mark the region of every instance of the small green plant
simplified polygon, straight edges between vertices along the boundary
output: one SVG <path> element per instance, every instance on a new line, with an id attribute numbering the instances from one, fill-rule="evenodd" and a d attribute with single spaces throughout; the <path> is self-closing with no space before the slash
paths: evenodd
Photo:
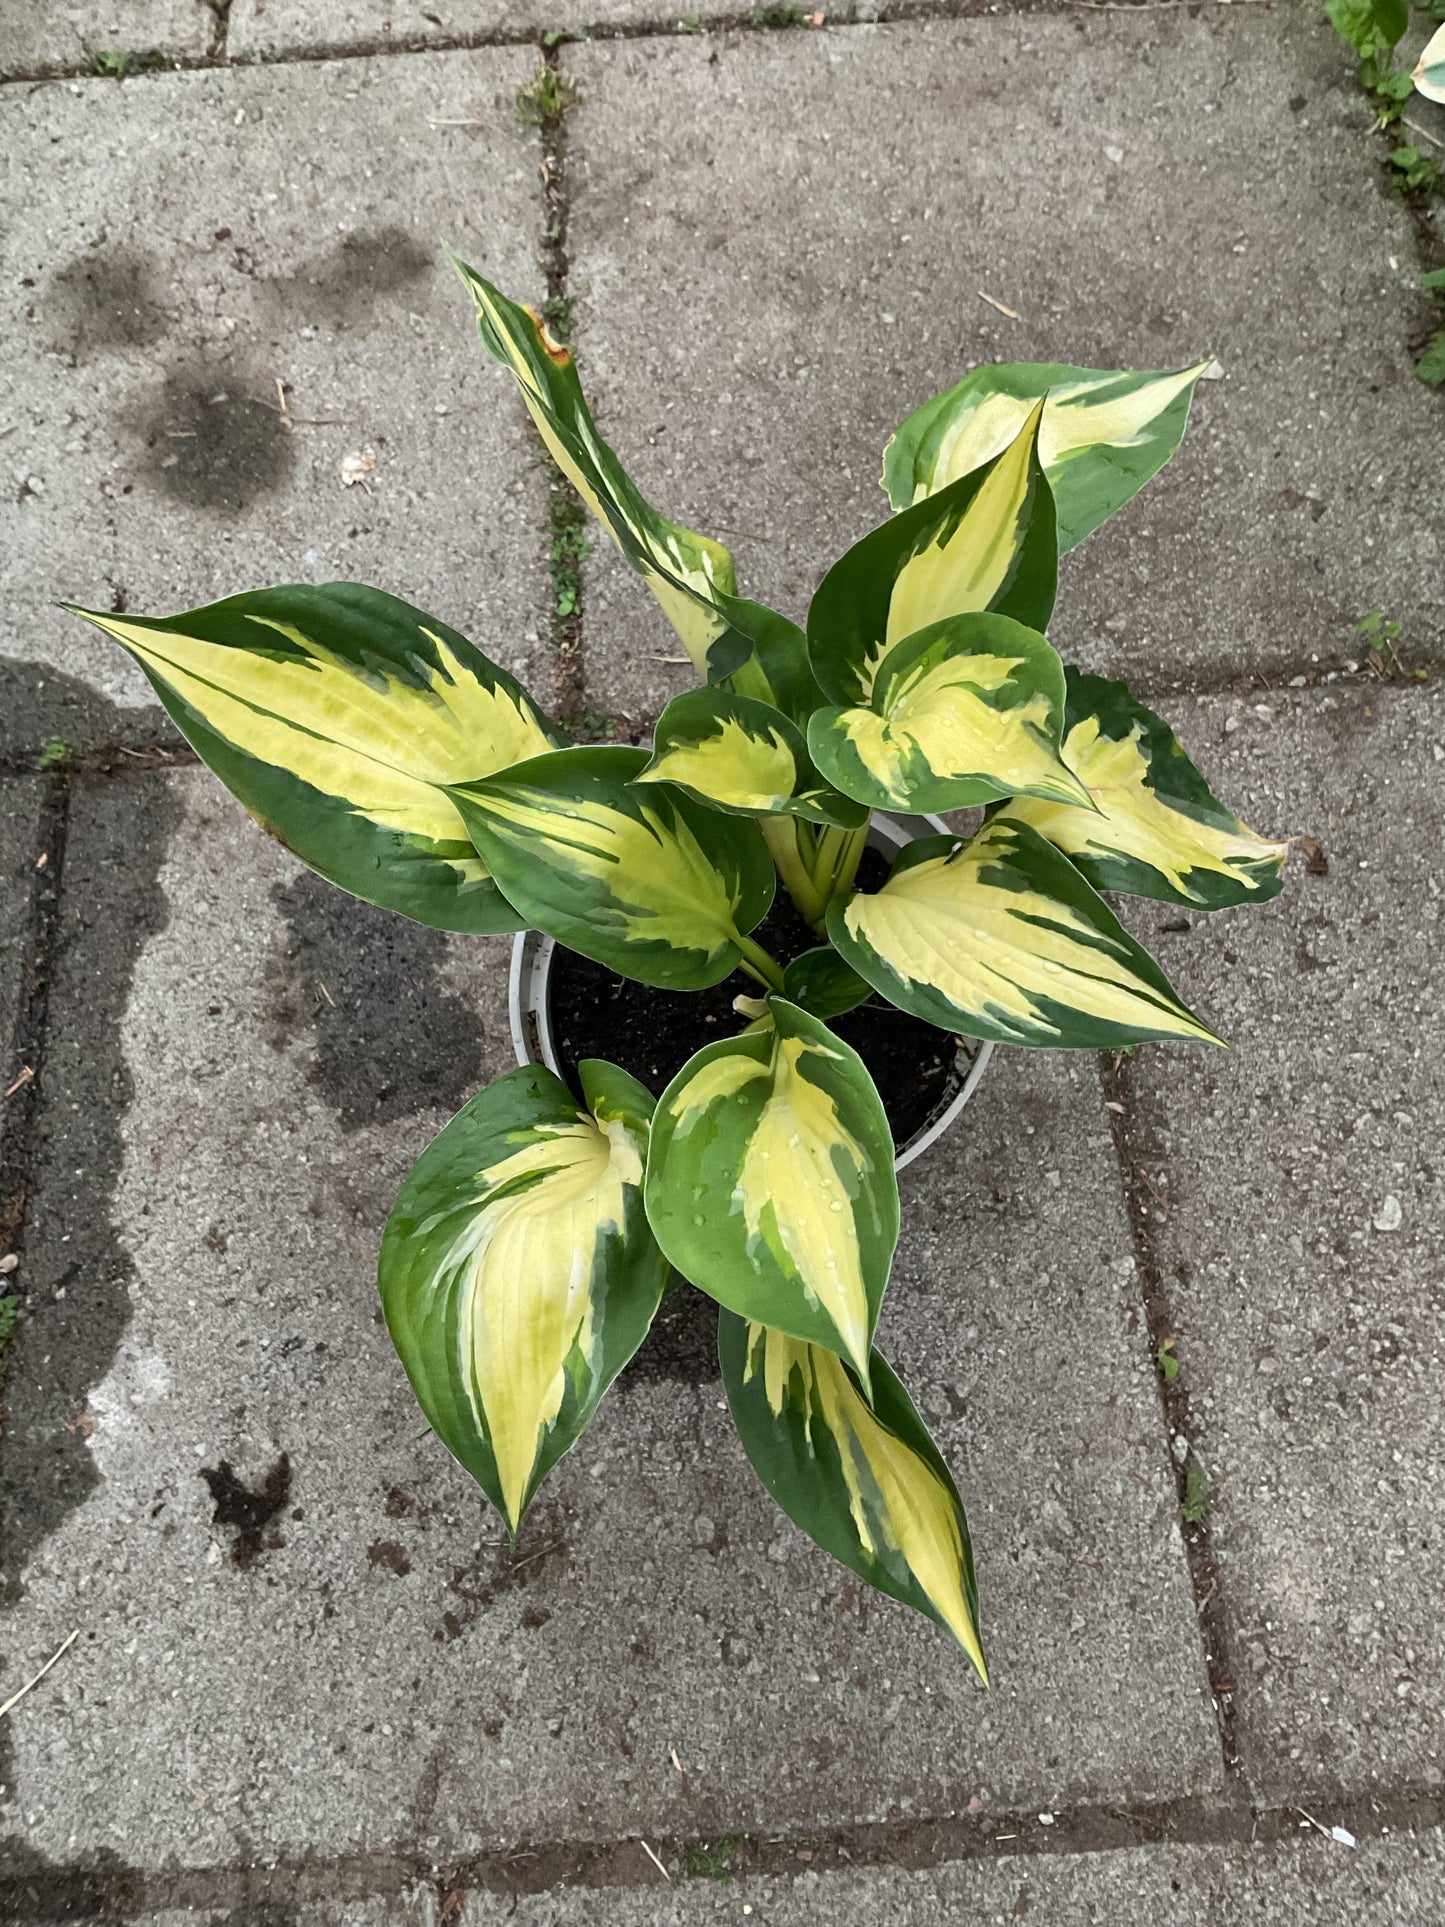
<path id="1" fill-rule="evenodd" d="M 1428 386 L 1436 387 L 1445 386 L 1445 323 L 1434 332 L 1416 368 L 1417 377 Z M 1421 291 L 1434 302 L 1438 310 L 1445 305 L 1445 268 L 1423 273 L 1420 278 Z"/>
<path id="2" fill-rule="evenodd" d="M 722 1884 L 730 1884 L 733 1878 L 732 1858 L 744 1844 L 743 1836 L 728 1836 L 711 1841 L 695 1843 L 685 1851 L 682 1861 L 682 1871 L 685 1877 L 706 1879 Z"/>
<path id="3" fill-rule="evenodd" d="M 1390 184 L 1392 191 L 1400 194 L 1425 196 L 1433 193 L 1440 179 L 1440 166 L 1414 145 L 1402 144 L 1391 150 L 1387 163 L 1391 170 Z"/>
<path id="4" fill-rule="evenodd" d="M 55 772 L 67 768 L 74 759 L 74 746 L 61 737 L 52 737 L 45 742 L 36 759 L 36 769 L 40 772 Z"/>
<path id="5" fill-rule="evenodd" d="M 0 1296 L 0 1385 L 3 1385 L 9 1359 L 9 1353 L 20 1304 L 18 1295 Z"/>
<path id="6" fill-rule="evenodd" d="M 1372 611 L 1355 626 L 1356 632 L 1369 640 L 1369 663 L 1377 674 L 1389 678 L 1423 681 L 1429 681 L 1430 672 L 1427 667 L 1408 664 L 1402 660 L 1397 647 L 1402 631 L 1400 622 L 1385 618 L 1380 611 Z"/>
<path id="7" fill-rule="evenodd" d="M 593 546 L 583 509 L 574 492 L 565 485 L 554 485 L 548 555 L 549 570 L 553 584 L 555 614 L 565 622 L 578 612 L 581 594 L 581 568 Z"/>
<path id="8" fill-rule="evenodd" d="M 1156 1351 L 1156 1366 L 1165 1384 L 1171 1384 L 1178 1378 L 1180 1370 L 1180 1362 L 1173 1349 L 1174 1340 L 1170 1339 L 1163 1342 Z"/>
<path id="9" fill-rule="evenodd" d="M 575 103 L 577 96 L 577 83 L 563 76 L 551 66 L 543 62 L 532 79 L 518 90 L 517 103 L 519 117 L 524 125 L 545 128 L 556 127 Z"/>
<path id="10" fill-rule="evenodd" d="M 1361 60 L 1385 63 L 1382 71 L 1388 70 L 1395 48 L 1407 30 L 1409 18 L 1409 0 L 1325 0 L 1327 15 L 1340 37 L 1353 47 Z"/>
<path id="11" fill-rule="evenodd" d="M 695 12 L 682 15 L 677 22 L 679 31 L 684 34 L 693 35 L 700 33 L 702 29 L 702 16 Z"/>
<path id="12" fill-rule="evenodd" d="M 1435 329 L 1416 366 L 1417 378 L 1429 387 L 1445 387 L 1445 268 L 1423 272 L 1419 279 L 1420 291 L 1432 307 L 1439 322 Z"/>
<path id="13" fill-rule="evenodd" d="M 267 588 L 161 620 L 77 610 L 131 652 L 198 753 L 294 856 L 354 895 L 434 928 L 478 936 L 534 929 L 621 978 L 668 993 L 728 986 L 726 1023 L 656 1090 L 603 1058 L 583 1059 L 572 1082 L 530 1061 L 473 1096 L 421 1156 L 402 1187 L 383 1236 L 378 1278 L 389 1331 L 431 1428 L 516 1531 L 538 1490 L 644 1340 L 667 1290 L 690 1285 L 713 1301 L 726 1397 L 745 1452 L 782 1510 L 854 1574 L 946 1628 L 985 1678 L 970 1541 L 961 1495 L 911 1398 L 873 1342 L 901 1224 L 892 1129 L 868 1066 L 834 1026 L 874 999 L 934 1028 L 939 1051 L 959 1036 L 1028 1048 L 1125 1049 L 1155 1038 L 1218 1043 L 1099 893 L 1139 896 L 1205 913 L 1275 895 L 1287 847 L 1258 838 L 1214 796 L 1167 725 L 1119 683 L 1065 666 L 1048 640 L 1062 555 L 1125 504 L 1175 452 L 1205 360 L 1169 374 L 1026 365 L 980 368 L 901 422 L 883 454 L 890 514 L 826 570 L 802 624 L 739 593 L 730 551 L 654 510 L 595 427 L 572 354 L 539 317 L 459 262 L 485 350 L 512 376 L 562 476 L 551 530 L 559 613 L 574 612 L 583 502 L 662 605 L 700 679 L 664 709 L 649 747 L 567 742 L 525 689 L 455 630 L 397 598 L 357 583 Z M 979 806 L 988 812 L 976 833 L 927 835 L 859 884 L 875 811 L 904 817 Z"/>
<path id="14" fill-rule="evenodd" d="M 800 27 L 806 18 L 803 6 L 796 4 L 773 4 L 754 7 L 748 15 L 748 25 L 755 30 L 779 30 Z"/>
<path id="15" fill-rule="evenodd" d="M 575 741 L 579 743 L 608 743 L 618 740 L 620 719 L 607 713 L 587 710 L 577 719 L 571 732 Z"/>
<path id="16" fill-rule="evenodd" d="M 1387 129 L 1402 119 L 1405 106 L 1415 90 L 1431 100 L 1445 101 L 1445 26 L 1433 37 L 1411 73 L 1395 68 L 1395 52 L 1409 25 L 1409 0 L 1325 0 L 1326 10 L 1335 30 L 1358 54 L 1360 84 L 1374 101 L 1380 126 Z M 1423 195 L 1432 194 L 1439 182 L 1440 170 L 1434 163 L 1422 159 L 1417 148 L 1399 146 L 1390 155 L 1394 191 Z M 1442 14 L 1434 0 L 1427 10 L 1438 20 Z"/>
<path id="17" fill-rule="evenodd" d="M 121 80 L 132 77 L 146 71 L 163 70 L 167 64 L 165 56 L 155 49 L 143 52 L 136 50 L 107 49 L 93 52 L 91 56 L 92 70 L 96 75 Z"/>
<path id="18" fill-rule="evenodd" d="M 573 303 L 571 297 L 563 295 L 549 297 L 542 305 L 540 311 L 543 322 L 552 338 L 565 346 L 570 338 L 573 322 Z"/>
<path id="19" fill-rule="evenodd" d="M 1191 1464 L 1186 1475 L 1185 1493 L 1181 1508 L 1181 1516 L 1185 1523 L 1196 1524 L 1202 1520 L 1207 1509 L 1210 1492 L 1210 1482 L 1203 1468 L 1196 1464 Z"/>

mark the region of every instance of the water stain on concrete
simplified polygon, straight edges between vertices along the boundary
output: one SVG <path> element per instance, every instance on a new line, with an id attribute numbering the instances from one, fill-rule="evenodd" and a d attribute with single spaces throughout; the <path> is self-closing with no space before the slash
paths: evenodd
<path id="1" fill-rule="evenodd" d="M 131 436 L 137 450 L 136 478 L 174 501 L 190 506 L 236 513 L 289 482 L 295 463 L 293 431 L 284 424 L 277 409 L 257 397 L 266 385 L 232 370 L 210 373 L 202 370 L 170 375 L 131 419 Z"/>
<path id="2" fill-rule="evenodd" d="M 482 1613 L 491 1609 L 499 1599 L 544 1580 L 551 1586 L 572 1563 L 566 1514 L 544 1497 L 531 1507 L 515 1547 L 503 1547 L 498 1554 L 492 1547 L 478 1547 L 467 1564 L 454 1569 L 447 1586 L 457 1602 L 442 1613 L 441 1624 L 432 1631 L 435 1643 L 449 1643 L 466 1633 Z"/>
<path id="3" fill-rule="evenodd" d="M 279 1549 L 285 1542 L 272 1524 L 289 1500 L 293 1472 L 288 1454 L 282 1452 L 255 1486 L 248 1486 L 237 1475 L 230 1461 L 223 1458 L 216 1467 L 201 1468 L 199 1475 L 208 1485 L 214 1505 L 213 1523 L 235 1532 L 231 1556 L 237 1568 L 248 1569 L 264 1551 Z"/>
<path id="4" fill-rule="evenodd" d="M 163 302 L 154 262 L 148 254 L 119 245 L 104 245 L 76 256 L 52 276 L 43 306 L 50 348 L 82 364 L 107 351 L 153 347 L 167 335 L 172 322 Z"/>
<path id="5" fill-rule="evenodd" d="M 368 1560 L 371 1565 L 388 1571 L 398 1578 L 405 1577 L 411 1570 L 411 1562 L 399 1542 L 390 1540 L 379 1540 L 372 1543 L 368 1549 Z"/>
<path id="6" fill-rule="evenodd" d="M 342 329 L 368 321 L 377 300 L 401 293 L 426 277 L 433 269 L 435 256 L 413 236 L 397 225 L 345 235 L 331 248 L 301 264 L 288 280 L 271 283 L 304 323 Z"/>
<path id="7" fill-rule="evenodd" d="M 445 935 L 357 900 L 309 871 L 274 891 L 291 935 L 283 957 L 273 957 L 268 972 L 269 1042 L 282 1049 L 299 1029 L 313 1036 L 316 1056 L 309 1076 L 349 1130 L 434 1109 L 457 1110 L 478 1087 L 484 1031 L 475 1013 L 444 988 L 439 975 L 448 955 Z"/>

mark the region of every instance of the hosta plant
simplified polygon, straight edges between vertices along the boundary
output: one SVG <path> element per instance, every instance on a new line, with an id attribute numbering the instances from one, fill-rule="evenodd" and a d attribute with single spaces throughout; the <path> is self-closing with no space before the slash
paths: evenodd
<path id="1" fill-rule="evenodd" d="M 903 421 L 883 455 L 891 515 L 824 573 L 803 626 L 739 594 L 729 551 L 652 510 L 594 427 L 571 355 L 533 314 L 463 267 L 485 349 L 511 373 L 556 464 L 660 602 L 701 678 L 662 712 L 650 747 L 570 746 L 528 693 L 469 639 L 390 595 L 352 584 L 264 588 L 167 619 L 88 614 L 136 659 L 182 734 L 257 820 L 308 866 L 366 901 L 463 935 L 537 929 L 621 976 L 676 992 L 738 980 L 735 1028 L 696 1052 L 658 1094 L 609 1061 L 582 1061 L 575 1089 L 537 1063 L 498 1076 L 447 1124 L 406 1179 L 381 1242 L 380 1286 L 390 1332 L 431 1428 L 492 1499 L 510 1531 L 646 1336 L 665 1292 L 686 1281 L 717 1302 L 721 1372 L 744 1451 L 786 1514 L 862 1579 L 938 1621 L 984 1673 L 968 1530 L 957 1486 L 875 1336 L 900 1226 L 892 1134 L 873 1079 L 831 1024 L 865 1000 L 884 1000 L 948 1034 L 1027 1047 L 1128 1047 L 1147 1039 L 1214 1040 L 1099 893 L 1132 893 L 1204 912 L 1277 891 L 1284 847 L 1254 836 L 1215 798 L 1166 725 L 1117 683 L 1065 667 L 1047 639 L 1061 555 L 1133 496 L 1178 446 L 1200 366 L 1171 374 L 1104 373 L 1056 365 L 983 367 Z M 914 840 L 872 887 L 856 887 L 872 811 L 916 813 L 984 808 L 975 831 Z M 759 933 L 781 889 L 809 934 L 796 955 L 773 954 Z"/>

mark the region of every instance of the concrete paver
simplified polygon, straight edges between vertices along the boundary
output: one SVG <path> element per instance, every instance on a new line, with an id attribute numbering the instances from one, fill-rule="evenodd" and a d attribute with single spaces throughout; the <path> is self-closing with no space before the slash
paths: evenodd
<path id="1" fill-rule="evenodd" d="M 7 479 L 0 503 L 4 590 L 0 653 L 28 664 L 10 673 L 29 688 L 41 662 L 58 687 L 120 705 L 151 704 L 153 737 L 163 722 L 139 674 L 111 644 L 51 606 L 57 597 L 160 615 L 269 581 L 367 579 L 452 622 L 503 663 L 548 682 L 544 658 L 546 486 L 520 408 L 493 379 L 439 245 L 444 236 L 510 286 L 540 281 L 535 138 L 519 126 L 513 97 L 536 63 L 524 48 L 474 52 L 144 76 L 121 87 L 99 80 L 6 90 L 0 101 L 0 191 L 7 206 L 0 325 L 15 348 L 0 374 L 1 453 Z M 342 485 L 342 457 L 371 448 L 377 460 L 363 487 Z M 290 425 L 279 414 L 277 382 L 285 383 Z"/>
<path id="2" fill-rule="evenodd" d="M 428 1888 L 414 1887 L 400 1893 L 357 1900 L 308 1904 L 276 1899 L 239 1901 L 234 1907 L 206 1904 L 184 1908 L 170 1908 L 136 1918 L 128 1927 L 272 1927 L 273 1921 L 277 1927 L 439 1927 L 437 1894 Z"/>
<path id="3" fill-rule="evenodd" d="M 357 48 L 376 50 L 392 45 L 409 47 L 452 44 L 470 37 L 534 34 L 546 29 L 648 25 L 674 27 L 685 10 L 666 0 L 233 0 L 228 20 L 227 52 L 235 59 L 284 57 Z"/>
<path id="4" fill-rule="evenodd" d="M 21 975 L 30 935 L 28 912 L 34 878 L 43 781 L 37 778 L 0 779 L 0 900 L 5 907 L 0 919 L 0 1067 L 5 1071 L 0 1089 L 8 1085 L 20 1066 L 12 1066 L 10 1053 L 18 1000 L 22 993 Z"/>
<path id="5" fill-rule="evenodd" d="M 914 1870 L 882 1867 L 824 1875 L 804 1872 L 792 1881 L 745 1879 L 724 1886 L 702 1879 L 653 1893 L 558 1892 L 514 1901 L 481 1894 L 470 1898 L 459 1927 L 489 1927 L 504 1920 L 518 1927 L 730 1927 L 850 1927 L 861 1921 L 887 1921 L 890 1927 L 955 1927 L 956 1922 L 1003 1923 L 1026 1917 L 1040 1927 L 1080 1927 L 1088 1921 L 1115 1927 L 1294 1927 L 1307 1919 L 1315 1927 L 1427 1927 L 1445 1907 L 1445 1855 L 1437 1832 L 1365 1843 L 1355 1853 L 1317 1838 L 1294 1845 L 1223 1849 L 1176 1847 L 1068 1856 L 1049 1854 Z"/>
<path id="6" fill-rule="evenodd" d="M 513 1561 L 476 1493 L 419 1429 L 374 1302 L 375 1241 L 408 1162 L 476 1083 L 506 1064 L 504 940 L 443 939 L 349 904 L 260 837 L 202 772 L 80 785 L 70 833 L 66 937 L 46 1073 L 43 1157 L 28 1235 L 36 1313 L 20 1336 L 1 1474 L 8 1502 L 6 1674 L 81 1625 L 63 1670 L 11 1715 L 4 1831 L 53 1861 L 103 1851 L 146 1864 L 223 1865 L 279 1854 L 414 1850 L 438 1860 L 525 1841 L 809 1827 L 963 1808 L 1207 1793 L 1221 1775 L 1147 1354 L 1132 1326 L 1138 1293 L 1093 1063 L 1002 1054 L 959 1131 L 906 1174 L 907 1226 L 883 1336 L 959 1471 L 974 1528 L 996 1688 L 986 1696 L 930 1624 L 865 1594 L 774 1511 L 734 1444 L 705 1335 L 652 1346 L 544 1490 Z"/>
<path id="7" fill-rule="evenodd" d="M 1445 1159 L 1437 1018 L 1445 1002 L 1439 857 L 1445 845 L 1445 694 L 1369 686 L 1270 697 L 1234 709 L 1235 731 L 1221 737 L 1221 708 L 1180 705 L 1177 727 L 1201 741 L 1219 788 L 1259 826 L 1317 837 L 1328 874 L 1311 874 L 1297 853 L 1284 895 L 1263 913 L 1225 912 L 1157 942 L 1178 987 L 1203 1005 L 1234 1048 L 1206 1059 L 1141 1053 L 1134 1068 L 1151 1177 L 1168 1202 L 1157 1237 L 1205 1465 L 1215 1483 L 1211 1509 L 1238 1686 L 1237 1715 L 1248 1776 L 1263 1798 L 1304 1799 L 1303 1790 L 1441 1784 L 1445 1661 L 1438 1578 L 1445 1549 L 1436 1492 L 1445 1435 L 1437 1389 L 1445 1355 L 1439 1252 Z"/>
<path id="8" fill-rule="evenodd" d="M 0 12 L 0 77 L 89 68 L 97 57 L 121 53 L 196 58 L 207 54 L 217 33 L 217 11 L 204 0 L 22 0 Z"/>
<path id="9" fill-rule="evenodd" d="M 1409 343 L 1419 312 L 1409 218 L 1380 194 L 1370 113 L 1330 25 L 1304 6 L 1260 12 L 1209 6 L 1172 13 L 1009 13 L 963 21 L 588 45 L 563 51 L 583 94 L 568 127 L 570 288 L 577 301 L 576 343 L 607 433 L 660 509 L 733 545 L 746 587 L 800 615 L 823 567 L 887 511 L 876 482 L 885 438 L 907 412 L 984 360 L 1056 360 L 1102 367 L 1178 367 L 1212 353 L 1225 377 L 1201 387 L 1189 436 L 1171 468 L 1065 565 L 1055 639 L 1086 665 L 1137 675 L 1149 688 L 1358 654 L 1352 623 L 1385 602 L 1416 648 L 1445 649 L 1438 516 L 1423 477 L 1433 472 L 1442 405 L 1415 381 Z M 592 703 L 645 718 L 688 682 L 690 671 L 657 660 L 682 654 L 648 597 L 609 553 L 588 568 L 585 642 Z"/>

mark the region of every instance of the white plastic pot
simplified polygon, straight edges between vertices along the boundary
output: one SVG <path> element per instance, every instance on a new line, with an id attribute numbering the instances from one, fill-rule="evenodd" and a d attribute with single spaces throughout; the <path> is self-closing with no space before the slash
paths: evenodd
<path id="1" fill-rule="evenodd" d="M 562 1075 L 552 1033 L 550 997 L 551 968 L 556 940 L 530 929 L 515 936 L 509 983 L 510 1025 L 518 1064 L 541 1063 L 558 1075 Z M 993 1043 L 959 1039 L 949 1087 L 932 1115 L 896 1153 L 896 1167 L 900 1170 L 927 1149 L 954 1123 L 975 1090 L 993 1052 Z M 874 814 L 870 829 L 869 844 L 890 859 L 917 834 L 946 834 L 949 826 L 933 817 L 897 819 Z"/>

